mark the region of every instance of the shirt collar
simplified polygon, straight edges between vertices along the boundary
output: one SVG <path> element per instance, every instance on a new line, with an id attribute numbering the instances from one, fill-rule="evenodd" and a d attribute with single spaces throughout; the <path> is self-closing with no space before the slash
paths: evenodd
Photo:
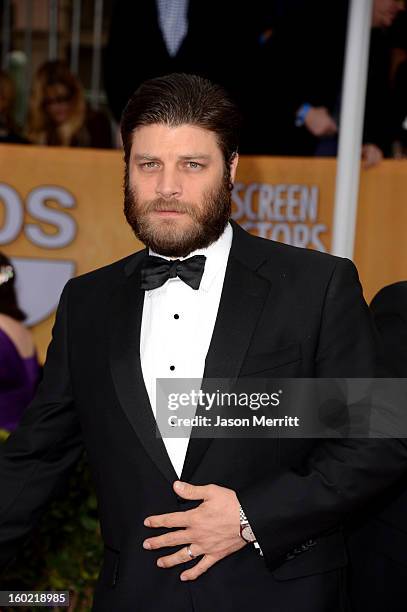
<path id="1" fill-rule="evenodd" d="M 205 255 L 206 259 L 204 271 L 200 284 L 199 291 L 203 290 L 205 292 L 209 291 L 210 287 L 220 270 L 226 268 L 228 258 L 232 242 L 233 235 L 233 231 L 229 222 L 228 222 L 222 235 L 214 242 L 205 248 L 195 250 L 186 257 L 179 257 L 180 261 L 196 255 Z M 158 256 L 169 260 L 172 258 L 161 255 L 149 248 L 149 255 Z M 145 293 L 151 293 L 150 291 Z"/>

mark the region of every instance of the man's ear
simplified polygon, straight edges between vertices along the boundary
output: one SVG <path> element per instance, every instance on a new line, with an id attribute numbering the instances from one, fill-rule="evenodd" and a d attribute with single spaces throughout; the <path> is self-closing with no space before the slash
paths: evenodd
<path id="1" fill-rule="evenodd" d="M 233 184 L 234 184 L 237 167 L 238 166 L 239 156 L 237 152 L 234 152 L 231 158 L 230 165 L 230 179 Z"/>

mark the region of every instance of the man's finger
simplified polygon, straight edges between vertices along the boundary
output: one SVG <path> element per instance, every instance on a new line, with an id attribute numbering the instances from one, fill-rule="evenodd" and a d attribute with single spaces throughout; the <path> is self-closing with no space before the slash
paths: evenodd
<path id="1" fill-rule="evenodd" d="M 204 555 L 202 559 L 193 567 L 187 570 L 180 575 L 180 579 L 184 581 L 185 580 L 194 580 L 204 573 L 219 560 L 212 555 Z"/>
<path id="2" fill-rule="evenodd" d="M 174 553 L 174 554 L 159 558 L 157 561 L 157 565 L 160 567 L 167 568 L 172 567 L 179 564 L 184 563 L 191 561 L 191 558 L 186 549 L 188 548 L 184 547 Z M 200 556 L 204 552 L 199 550 L 198 546 L 195 543 L 193 546 L 193 553 L 195 557 Z"/>
<path id="3" fill-rule="evenodd" d="M 174 489 L 178 495 L 186 499 L 197 500 L 205 500 L 210 498 L 214 490 L 215 485 L 210 484 L 201 486 L 179 481 L 174 481 Z"/>
<path id="4" fill-rule="evenodd" d="M 172 532 L 151 538 L 146 539 L 143 543 L 143 547 L 150 550 L 156 549 L 168 546 L 174 546 L 183 544 L 187 544 L 191 542 L 192 536 L 190 530 L 185 529 Z"/>
<path id="5" fill-rule="evenodd" d="M 185 511 L 183 512 L 176 512 L 158 515 L 148 516 L 144 521 L 144 525 L 148 527 L 189 527 L 189 511 Z"/>

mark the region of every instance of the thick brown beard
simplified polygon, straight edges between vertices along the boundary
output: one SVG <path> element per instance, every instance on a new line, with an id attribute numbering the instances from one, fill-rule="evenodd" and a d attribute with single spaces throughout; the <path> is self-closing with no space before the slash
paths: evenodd
<path id="1" fill-rule="evenodd" d="M 158 198 L 152 201 L 140 202 L 132 189 L 131 189 L 126 175 L 125 184 L 124 211 L 126 219 L 137 238 L 156 253 L 171 257 L 184 257 L 193 251 L 207 247 L 221 236 L 231 215 L 231 195 L 228 175 L 225 173 L 218 188 L 204 195 L 201 206 L 172 199 Z M 150 221 L 148 213 L 162 210 L 174 210 L 188 214 L 192 222 L 187 229 L 178 229 L 175 221 L 169 218 L 161 220 L 159 225 Z"/>

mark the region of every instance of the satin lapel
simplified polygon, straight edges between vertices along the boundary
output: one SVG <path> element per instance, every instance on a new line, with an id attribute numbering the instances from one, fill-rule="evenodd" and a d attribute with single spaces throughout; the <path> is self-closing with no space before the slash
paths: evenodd
<path id="1" fill-rule="evenodd" d="M 140 288 L 140 276 L 138 270 L 138 265 L 142 260 L 142 254 L 137 254 L 126 268 L 127 277 L 123 273 L 123 280 L 112 297 L 110 308 L 109 348 L 110 356 L 110 362 L 114 386 L 121 405 L 127 417 L 148 454 L 170 483 L 178 478 L 167 452 L 162 438 L 156 436 L 156 424 L 143 378 L 140 357 L 140 334 L 144 296 L 144 292 Z"/>
<path id="2" fill-rule="evenodd" d="M 229 378 L 229 388 L 231 388 L 238 375 L 252 336 L 270 289 L 270 282 L 260 276 L 241 261 L 241 255 L 238 260 L 233 254 L 234 248 L 230 255 L 215 327 L 206 360 L 202 390 L 213 391 L 207 387 L 207 379 L 216 378 Z M 193 429 L 188 447 L 181 479 L 187 481 L 194 473 L 213 440 L 209 438 L 193 438 Z M 205 414 L 205 407 L 198 407 L 196 414 Z M 253 262 L 255 268 L 260 264 L 257 258 L 257 265 Z"/>

